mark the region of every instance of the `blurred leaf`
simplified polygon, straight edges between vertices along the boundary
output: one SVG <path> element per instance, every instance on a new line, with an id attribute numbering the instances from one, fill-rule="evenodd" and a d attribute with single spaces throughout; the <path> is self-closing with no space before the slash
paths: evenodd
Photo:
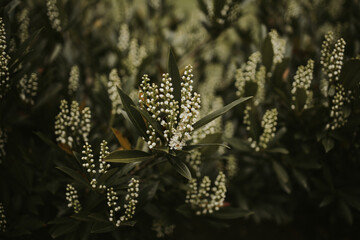
<path id="1" fill-rule="evenodd" d="M 305 89 L 301 88 L 297 88 L 296 91 L 296 107 L 298 111 L 304 110 L 303 109 L 306 103 L 307 97 L 307 95 Z"/>
<path id="2" fill-rule="evenodd" d="M 342 216 L 344 217 L 348 224 L 352 225 L 353 221 L 353 217 L 350 209 L 346 203 L 344 201 L 340 200 L 339 203 L 339 209 Z"/>
<path id="3" fill-rule="evenodd" d="M 77 172 L 67 167 L 63 166 L 57 166 L 56 168 L 60 170 L 65 173 L 71 177 L 76 181 L 79 183 L 81 183 L 87 187 L 89 186 L 89 182 L 86 179 L 86 178 L 81 175 Z"/>
<path id="4" fill-rule="evenodd" d="M 324 207 L 328 205 L 332 202 L 334 201 L 334 196 L 332 195 L 328 195 L 326 196 L 325 196 L 319 205 L 320 209 L 322 207 Z"/>
<path id="5" fill-rule="evenodd" d="M 273 168 L 280 181 L 284 182 L 282 183 L 287 183 L 289 179 L 288 176 L 287 172 L 286 171 L 280 164 L 275 161 L 272 161 Z"/>
<path id="6" fill-rule="evenodd" d="M 241 151 L 247 152 L 251 150 L 250 146 L 249 146 L 248 142 L 241 139 L 233 138 L 224 138 L 224 141 L 228 143 L 229 145 L 238 150 Z"/>
<path id="7" fill-rule="evenodd" d="M 268 35 L 265 39 L 263 43 L 263 45 L 261 51 L 262 58 L 262 62 L 265 67 L 267 72 L 270 72 L 273 62 L 273 58 L 274 54 L 272 45 L 270 36 Z"/>
<path id="8" fill-rule="evenodd" d="M 146 139 L 148 139 L 148 137 L 146 133 L 146 126 L 141 115 L 137 110 L 132 107 L 133 105 L 135 108 L 135 104 L 134 103 L 129 96 L 128 96 L 119 88 L 118 87 L 118 91 L 120 95 L 123 105 L 128 116 L 132 123 L 135 127 L 140 135 Z"/>
<path id="9" fill-rule="evenodd" d="M 339 79 L 341 83 L 342 83 L 345 89 L 349 90 L 353 90 L 359 86 L 360 78 L 360 60 L 356 59 L 355 61 L 354 59 L 346 62 L 343 64 Z"/>
<path id="10" fill-rule="evenodd" d="M 268 152 L 275 153 L 286 154 L 284 155 L 289 154 L 289 151 L 285 148 L 277 147 L 279 148 L 273 148 L 265 150 Z"/>
<path id="11" fill-rule="evenodd" d="M 120 150 L 112 152 L 110 154 L 106 156 L 104 160 L 107 162 L 120 163 L 130 163 L 144 161 L 153 159 L 153 156 L 150 154 L 142 151 L 136 150 Z"/>
<path id="12" fill-rule="evenodd" d="M 67 223 L 58 225 L 55 225 L 50 232 L 52 238 L 57 238 L 66 234 L 68 234 L 74 232 L 78 227 L 79 225 L 80 224 L 75 221 L 68 221 Z"/>
<path id="13" fill-rule="evenodd" d="M 245 101 L 246 101 L 253 97 L 244 97 L 246 98 L 241 98 L 236 100 L 225 106 L 211 113 L 197 121 L 193 126 L 194 130 L 195 130 L 203 126 L 217 118 L 221 116 L 227 112 L 234 107 Z"/>
<path id="14" fill-rule="evenodd" d="M 229 207 L 221 207 L 220 210 L 213 213 L 210 216 L 215 218 L 227 220 L 240 218 L 247 217 L 253 214 L 254 214 L 254 212 L 247 210 L 240 209 Z"/>
<path id="15" fill-rule="evenodd" d="M 185 163 L 180 159 L 176 157 L 171 155 L 167 155 L 167 158 L 171 164 L 179 174 L 180 174 L 189 180 L 193 179 L 192 178 L 191 173 L 189 169 Z"/>
<path id="16" fill-rule="evenodd" d="M 162 126 L 153 118 L 150 115 L 147 111 L 139 108 L 140 107 L 135 107 L 133 106 L 146 120 L 155 130 L 160 136 L 164 137 L 163 134 Z"/>
<path id="17" fill-rule="evenodd" d="M 58 143 L 58 146 L 65 152 L 70 155 L 73 155 L 73 153 L 71 149 L 71 147 L 66 144 Z"/>
<path id="18" fill-rule="evenodd" d="M 210 146 L 216 147 L 214 146 L 218 147 L 220 146 L 225 148 L 230 149 L 230 147 L 224 144 L 218 143 L 201 143 L 197 144 L 189 145 L 183 147 L 183 150 L 188 151 L 199 148 L 208 147 L 212 147 Z"/>
<path id="19" fill-rule="evenodd" d="M 115 230 L 115 228 L 113 224 L 109 222 L 98 222 L 94 223 L 91 229 L 91 233 L 103 233 L 110 232 Z"/>
<path id="20" fill-rule="evenodd" d="M 181 78 L 174 54 L 172 49 L 169 50 L 169 55 L 168 68 L 169 74 L 171 78 L 171 81 L 173 89 L 173 94 L 174 98 L 178 103 L 179 108 L 180 110 L 181 102 Z"/>
<path id="21" fill-rule="evenodd" d="M 322 144 L 324 148 L 326 153 L 330 151 L 334 146 L 334 140 L 332 138 L 328 137 L 324 137 L 322 140 Z"/>
<path id="22" fill-rule="evenodd" d="M 307 190 L 310 190 L 308 185 L 306 177 L 299 171 L 295 169 L 293 169 L 293 174 L 295 178 L 302 187 Z"/>
<path id="23" fill-rule="evenodd" d="M 131 150 L 131 145 L 129 141 L 124 137 L 120 131 L 114 128 L 111 128 L 118 141 L 122 147 L 126 150 Z"/>

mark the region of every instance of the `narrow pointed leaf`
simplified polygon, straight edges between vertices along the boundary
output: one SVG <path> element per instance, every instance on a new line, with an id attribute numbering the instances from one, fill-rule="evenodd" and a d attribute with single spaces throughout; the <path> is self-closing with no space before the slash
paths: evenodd
<path id="1" fill-rule="evenodd" d="M 281 182 L 286 183 L 287 183 L 289 179 L 288 176 L 287 172 L 286 171 L 280 164 L 275 161 L 271 162 L 273 163 L 273 168 L 278 177 Z"/>
<path id="2" fill-rule="evenodd" d="M 269 72 L 271 71 L 271 68 L 273 63 L 273 59 L 274 53 L 272 45 L 270 36 L 268 35 L 264 41 L 261 52 L 262 58 L 262 62 L 265 67 L 266 67 L 266 71 Z"/>
<path id="3" fill-rule="evenodd" d="M 180 174 L 189 180 L 193 179 L 192 178 L 191 173 L 189 169 L 185 163 L 178 158 L 174 157 L 176 156 L 168 155 L 168 159 L 171 164 L 179 174 Z"/>
<path id="4" fill-rule="evenodd" d="M 150 115 L 146 110 L 140 109 L 139 107 L 131 106 L 143 116 L 146 120 L 155 130 L 160 136 L 164 137 L 163 134 L 161 125 L 153 118 Z"/>
<path id="5" fill-rule="evenodd" d="M 146 133 L 146 126 L 143 119 L 141 114 L 135 109 L 131 106 L 135 106 L 134 102 L 132 101 L 130 97 L 125 94 L 119 87 L 118 90 L 118 91 L 120 95 L 124 108 L 129 118 L 141 136 L 147 139 L 148 137 Z"/>
<path id="6" fill-rule="evenodd" d="M 144 161 L 148 160 L 153 159 L 153 156 L 150 154 L 142 151 L 136 150 L 118 150 L 120 151 L 115 151 L 106 156 L 104 160 L 107 162 L 120 163 L 130 163 Z"/>
<path id="7" fill-rule="evenodd" d="M 179 107 L 181 106 L 181 78 L 174 54 L 173 53 L 172 49 L 170 49 L 169 54 L 168 70 L 171 78 L 172 79 L 172 83 L 174 99 L 177 101 L 178 101 Z"/>
<path id="8" fill-rule="evenodd" d="M 248 100 L 253 97 L 244 97 L 246 98 L 241 98 L 236 100 L 225 106 L 215 111 L 204 117 L 198 121 L 193 125 L 194 129 L 195 130 L 203 126 L 217 118 L 221 116 L 234 107 Z"/>
<path id="9" fill-rule="evenodd" d="M 55 167 L 65 173 L 71 177 L 76 181 L 85 185 L 85 186 L 89 186 L 89 184 L 87 180 L 81 175 L 77 172 L 67 167 L 63 166 L 57 166 L 59 167 Z"/>
<path id="10" fill-rule="evenodd" d="M 188 151 L 199 148 L 208 147 L 214 146 L 215 147 L 224 147 L 228 149 L 232 149 L 230 147 L 224 144 L 218 143 L 201 143 L 197 144 L 190 145 L 183 147 L 183 150 Z"/>
<path id="11" fill-rule="evenodd" d="M 131 149 L 131 145 L 129 141 L 124 137 L 120 131 L 114 128 L 111 128 L 111 129 L 116 137 L 118 141 L 124 149 L 129 150 Z"/>
<path id="12" fill-rule="evenodd" d="M 223 207 L 225 208 L 220 208 L 220 210 L 211 214 L 212 217 L 220 219 L 235 219 L 240 218 L 247 217 L 253 214 L 254 213 L 248 210 L 238 209 L 231 207 Z"/>

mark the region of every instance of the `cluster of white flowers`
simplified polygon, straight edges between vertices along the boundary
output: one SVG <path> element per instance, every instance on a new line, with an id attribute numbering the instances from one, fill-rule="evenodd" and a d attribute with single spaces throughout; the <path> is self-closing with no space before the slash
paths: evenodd
<path id="1" fill-rule="evenodd" d="M 236 70 L 235 79 L 236 79 L 235 84 L 237 91 L 236 93 L 238 97 L 244 96 L 245 92 L 245 86 L 247 82 L 253 82 L 257 84 L 257 91 L 254 97 L 254 104 L 256 105 L 260 104 L 263 100 L 265 96 L 265 83 L 266 71 L 265 67 L 261 65 L 261 52 L 254 52 L 249 58 L 249 59 L 246 63 L 242 65 L 242 67 Z"/>
<path id="2" fill-rule="evenodd" d="M 51 25 L 51 27 L 55 30 L 59 32 L 62 30 L 61 23 L 59 16 L 60 15 L 59 12 L 58 8 L 56 5 L 56 0 L 46 0 L 47 12 L 47 14 L 49 18 Z"/>
<path id="3" fill-rule="evenodd" d="M 129 28 L 127 24 L 125 23 L 120 26 L 118 41 L 118 43 L 117 45 L 120 51 L 123 52 L 127 50 L 129 46 L 130 38 Z"/>
<path id="4" fill-rule="evenodd" d="M 66 191 L 66 199 L 68 202 L 68 207 L 74 209 L 72 210 L 76 213 L 78 213 L 82 210 L 80 202 L 78 198 L 78 194 L 76 189 L 70 184 L 67 184 Z"/>
<path id="5" fill-rule="evenodd" d="M 243 122 L 245 126 L 247 131 L 250 131 L 251 129 L 251 125 L 250 114 L 252 110 L 252 107 L 250 105 L 246 105 L 244 112 Z M 248 141 L 252 142 L 252 138 L 251 140 Z"/>
<path id="6" fill-rule="evenodd" d="M 182 79 L 181 86 L 181 105 L 179 110 L 178 102 L 174 99 L 171 79 L 168 74 L 163 74 L 162 81 L 159 88 L 155 83 L 150 85 L 150 80 L 147 75 L 143 75 L 143 80 L 140 86 L 139 95 L 140 97 L 139 102 L 141 108 L 147 110 L 151 115 L 153 119 L 157 120 L 164 129 L 165 129 L 163 133 L 165 139 L 171 149 L 182 149 L 186 142 L 192 139 L 193 126 L 199 114 L 200 104 L 200 95 L 193 91 L 192 68 L 189 64 L 185 69 Z M 148 144 L 150 149 L 156 147 L 161 141 L 154 128 L 150 125 L 147 134 L 149 134 L 149 139 Z M 179 121 L 176 119 L 179 113 Z"/>
<path id="7" fill-rule="evenodd" d="M 2 99 L 7 91 L 8 91 L 10 86 L 9 79 L 9 74 L 8 63 L 10 58 L 6 51 L 7 46 L 6 41 L 6 37 L 5 26 L 3 22 L 3 20 L 0 16 L 0 99 Z"/>
<path id="8" fill-rule="evenodd" d="M 29 79 L 26 73 L 19 81 L 18 88 L 20 93 L 20 97 L 24 102 L 32 105 L 34 104 L 34 100 L 33 98 L 37 95 L 38 87 L 38 76 L 36 73 L 32 73 Z"/>
<path id="9" fill-rule="evenodd" d="M 27 8 L 24 8 L 19 14 L 17 17 L 17 19 L 20 25 L 19 26 L 19 33 L 20 43 L 22 43 L 26 41 L 28 39 L 29 35 L 29 23 L 30 21 L 29 16 L 29 12 Z"/>
<path id="10" fill-rule="evenodd" d="M 228 178 L 231 178 L 235 176 L 238 170 L 238 166 L 236 157 L 234 155 L 230 155 L 230 156 L 226 158 L 226 164 L 225 168 Z"/>
<path id="11" fill-rule="evenodd" d="M 266 111 L 262 119 L 261 124 L 262 129 L 263 127 L 263 132 L 260 136 L 258 142 L 250 137 L 248 140 L 250 142 L 250 146 L 256 151 L 260 151 L 260 149 L 267 149 L 268 145 L 268 144 L 275 136 L 276 128 L 277 124 L 278 112 L 276 108 L 272 108 L 274 109 L 268 110 Z M 250 130 L 250 122 L 249 113 L 251 109 L 246 108 L 248 109 L 245 111 L 245 117 L 246 115 L 249 117 L 246 117 L 246 122 L 244 116 L 244 122 L 247 127 L 247 130 Z"/>
<path id="12" fill-rule="evenodd" d="M 79 67 L 76 65 L 74 65 L 71 69 L 69 79 L 68 87 L 68 91 L 69 95 L 72 95 L 76 93 L 79 87 L 79 75 L 80 75 L 79 71 Z"/>
<path id="13" fill-rule="evenodd" d="M 273 66 L 274 66 L 279 63 L 281 63 L 284 57 L 286 44 L 286 40 L 279 37 L 279 35 L 277 31 L 273 29 L 269 32 L 269 34 L 273 49 L 274 56 L 273 57 Z"/>
<path id="14" fill-rule="evenodd" d="M 205 214 L 209 213 L 210 214 L 214 212 L 219 210 L 223 205 L 226 195 L 226 181 L 225 174 L 220 171 L 214 183 L 214 187 L 211 187 L 211 181 L 208 176 L 204 176 L 198 188 L 198 183 L 196 179 L 191 179 L 188 185 L 189 189 L 187 192 L 185 202 L 191 205 L 191 207 L 195 210 L 197 215 Z"/>
<path id="15" fill-rule="evenodd" d="M 321 57 L 320 62 L 322 66 L 322 70 L 323 72 L 326 76 L 330 84 L 334 84 L 338 82 L 342 67 L 343 63 L 344 54 L 345 48 L 346 43 L 345 43 L 344 39 L 341 38 L 337 40 L 335 44 L 334 43 L 334 35 L 332 32 L 328 32 L 325 36 L 325 39 L 322 44 Z"/>
<path id="16" fill-rule="evenodd" d="M 223 1 L 225 2 L 221 10 L 220 11 L 220 16 L 215 18 L 214 6 L 215 2 L 215 1 L 208 0 L 204 2 L 206 4 L 207 12 L 207 16 L 210 20 L 222 25 L 225 24 L 226 21 L 231 22 L 236 20 L 237 19 L 240 12 L 241 11 L 240 6 L 236 1 L 231 0 L 227 0 Z"/>
<path id="17" fill-rule="evenodd" d="M 186 156 L 186 160 L 189 165 L 195 172 L 198 177 L 200 176 L 200 168 L 202 161 L 202 155 L 200 150 L 198 149 L 194 149 L 196 150 L 193 150 Z"/>
<path id="18" fill-rule="evenodd" d="M 335 94 L 331 102 L 330 119 L 331 117 L 332 121 L 326 125 L 326 129 L 334 130 L 339 128 L 345 125 L 347 121 L 347 117 L 344 112 L 344 104 L 346 103 L 350 103 L 350 97 L 346 95 L 346 93 L 344 89 L 341 84 L 338 84 L 335 89 Z"/>
<path id="19" fill-rule="evenodd" d="M 92 188 L 96 189 L 97 187 L 100 189 L 104 189 L 107 187 L 104 185 L 98 185 L 96 174 L 100 175 L 106 173 L 108 168 L 110 167 L 110 164 L 106 163 L 104 159 L 109 153 L 107 143 L 104 139 L 100 145 L 99 163 L 96 166 L 94 159 L 94 158 L 90 144 L 86 142 L 83 148 L 82 154 L 83 154 L 82 158 L 81 158 L 84 162 L 82 165 L 90 175 L 91 179 L 92 177 L 90 184 Z"/>
<path id="20" fill-rule="evenodd" d="M 117 227 L 119 227 L 120 226 L 122 222 L 132 219 L 135 213 L 139 189 L 139 180 L 132 178 L 129 183 L 128 186 L 127 193 L 125 197 L 125 202 L 123 206 L 125 210 L 124 214 L 117 218 L 115 214 L 121 210 L 121 207 L 119 206 L 117 193 L 114 191 L 113 187 L 107 188 L 107 204 L 110 208 L 109 213 L 109 220 L 110 222 L 114 222 Z"/>
<path id="21" fill-rule="evenodd" d="M 304 106 L 304 109 L 306 109 L 310 106 L 312 98 L 312 92 L 313 91 L 309 90 L 311 83 L 313 79 L 314 61 L 310 59 L 308 61 L 306 66 L 299 66 L 294 77 L 294 80 L 292 84 L 292 89 L 291 89 L 293 105 L 292 103 L 291 107 L 292 109 L 296 109 L 295 108 L 294 102 L 296 101 L 296 93 L 297 89 L 304 89 L 306 93 L 307 97 L 306 102 Z"/>
<path id="22" fill-rule="evenodd" d="M 3 128 L 2 130 L 0 127 L 0 165 L 2 162 L 2 158 L 6 155 L 5 146 L 5 145 L 7 141 L 7 137 L 6 133 Z"/>
<path id="23" fill-rule="evenodd" d="M 165 221 L 161 220 L 157 220 L 157 219 L 153 221 L 153 225 L 152 228 L 156 233 L 157 238 L 162 238 L 166 236 L 167 235 L 171 235 L 173 233 L 175 226 L 174 224 L 167 224 Z"/>
<path id="24" fill-rule="evenodd" d="M 74 140 L 78 141 L 82 140 L 86 142 L 88 141 L 88 137 L 91 127 L 91 113 L 90 108 L 86 107 L 80 112 L 79 105 L 77 101 L 73 101 L 69 110 L 68 102 L 66 100 L 62 100 L 60 106 L 60 113 L 56 116 L 55 127 L 55 134 L 57 137 L 56 139 L 58 143 L 66 144 L 71 147 L 74 141 Z"/>
<path id="25" fill-rule="evenodd" d="M 144 59 L 145 59 L 147 55 L 147 50 L 146 52 L 145 46 L 141 45 L 139 47 L 139 44 L 138 39 L 134 38 L 132 38 L 130 42 L 128 54 L 127 65 L 129 72 L 134 75 L 137 73 L 139 67 L 142 63 Z"/>
<path id="26" fill-rule="evenodd" d="M 120 96 L 118 93 L 118 92 L 117 88 L 121 88 L 121 80 L 116 69 L 112 69 L 109 75 L 109 79 L 107 85 L 108 94 L 112 104 L 112 113 L 115 114 L 120 114 L 121 112 L 121 108 L 122 104 Z"/>
<path id="27" fill-rule="evenodd" d="M 6 227 L 7 223 L 4 209 L 2 202 L 0 202 L 0 230 L 1 232 L 5 232 L 6 231 Z"/>

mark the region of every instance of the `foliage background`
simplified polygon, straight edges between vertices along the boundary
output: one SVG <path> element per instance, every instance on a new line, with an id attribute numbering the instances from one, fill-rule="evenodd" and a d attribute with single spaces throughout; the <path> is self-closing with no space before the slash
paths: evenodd
<path id="1" fill-rule="evenodd" d="M 50 239 L 57 236 L 68 239 L 155 239 L 156 234 L 152 227 L 154 218 L 177 225 L 169 239 L 215 239 L 219 238 L 274 239 L 358 239 L 360 235 L 357 227 L 360 218 L 359 137 L 359 64 L 358 60 L 346 70 L 354 79 L 354 99 L 350 105 L 351 112 L 348 122 L 344 127 L 332 132 L 325 131 L 324 127 L 329 120 L 328 108 L 323 104 L 320 88 L 321 73 L 320 56 L 321 46 L 325 34 L 330 30 L 346 41 L 345 60 L 359 58 L 360 46 L 360 2 L 356 0 L 306 1 L 234 1 L 234 17 L 224 16 L 224 25 L 206 17 L 200 1 L 164 1 L 66 0 L 57 1 L 63 31 L 57 32 L 51 26 L 44 1 L 1 0 L 0 5 L 1 16 L 5 24 L 7 44 L 10 57 L 10 90 L 0 103 L 0 128 L 5 130 L 8 137 L 5 147 L 6 153 L 0 166 L 0 200 L 3 204 L 7 221 L 7 232 L 0 234 L 1 238 L 38 239 Z M 138 88 L 142 74 L 147 73 L 151 79 L 159 79 L 167 70 L 169 46 L 173 47 L 180 70 L 190 63 L 194 66 L 195 88 L 199 89 L 202 83 L 213 84 L 215 96 L 220 96 L 226 105 L 236 99 L 235 72 L 254 51 L 260 50 L 264 59 L 269 58 L 265 45 L 267 33 L 274 28 L 287 43 L 284 61 L 277 73 L 266 80 L 266 98 L 258 108 L 258 121 L 267 109 L 275 107 L 279 110 L 277 135 L 273 144 L 281 152 L 255 151 L 249 147 L 243 120 L 244 106 L 238 107 L 222 116 L 222 128 L 229 121 L 236 127 L 233 136 L 221 139 L 232 147 L 224 152 L 208 153 L 203 173 L 215 178 L 218 167 L 225 166 L 227 157 L 235 157 L 237 165 L 236 175 L 227 182 L 228 190 L 226 201 L 231 207 L 254 213 L 249 216 L 227 220 L 210 217 L 189 216 L 178 209 L 184 202 L 187 181 L 166 164 L 144 169 L 133 174 L 142 180 L 140 195 L 145 196 L 137 210 L 135 227 L 124 226 L 106 233 L 92 233 L 94 224 L 72 216 L 65 199 L 65 187 L 72 179 L 55 167 L 62 166 L 76 168 L 75 158 L 55 144 L 54 123 L 61 99 L 76 100 L 92 109 L 92 127 L 89 140 L 96 149 L 104 138 L 112 151 L 120 146 L 110 127 L 118 128 L 135 149 L 138 137 L 131 124 L 121 115 L 113 115 L 106 85 L 110 69 L 117 68 L 127 95 Z M 315 61 L 314 80 L 310 87 L 314 94 L 314 107 L 305 111 L 291 111 L 291 84 L 298 66 L 305 64 L 311 57 Z M 147 49 L 147 55 L 136 69 L 129 67 L 129 53 L 118 49 L 120 25 L 126 23 L 131 36 Z M 17 85 L 23 75 L 38 72 L 39 86 L 34 106 L 21 101 Z M 70 96 L 67 90 L 70 68 L 77 63 L 80 69 L 80 88 L 75 95 Z M 29 39 L 22 44 L 19 37 L 21 31 L 17 16 L 25 8 L 29 10 Z M 131 178 L 125 171 L 116 180 L 116 184 L 124 184 Z M 106 212 L 105 208 L 94 208 L 93 212 Z M 85 189 L 79 195 L 91 196 Z M 215 8 L 220 1 L 213 0 Z M 149 197 L 149 189 L 155 192 Z M 77 226 L 69 231 L 70 225 Z"/>

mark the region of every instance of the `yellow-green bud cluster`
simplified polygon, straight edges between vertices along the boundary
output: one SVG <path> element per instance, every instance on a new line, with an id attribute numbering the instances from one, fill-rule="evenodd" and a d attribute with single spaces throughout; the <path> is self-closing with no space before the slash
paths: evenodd
<path id="1" fill-rule="evenodd" d="M 157 219 L 153 221 L 153 224 L 152 228 L 156 233 L 157 238 L 162 238 L 166 236 L 167 235 L 171 235 L 173 233 L 175 226 L 174 224 L 168 224 L 164 221 L 160 220 L 157 220 Z"/>
<path id="2" fill-rule="evenodd" d="M 86 170 L 87 172 L 92 174 L 96 174 L 95 163 L 92 152 L 91 145 L 86 142 L 83 148 L 82 154 L 83 154 L 82 158 L 81 158 L 84 163 L 82 163 L 82 165 Z"/>
<path id="3" fill-rule="evenodd" d="M 6 52 L 7 45 L 6 43 L 6 39 L 5 26 L 3 22 L 3 20 L 0 16 L 0 99 L 2 99 L 8 90 L 10 86 L 9 81 L 9 74 L 8 63 L 10 58 L 8 54 Z"/>
<path id="4" fill-rule="evenodd" d="M 344 104 L 350 102 L 350 98 L 346 95 L 345 91 L 341 84 L 337 84 L 336 88 L 335 89 L 335 94 L 333 98 L 332 99 L 331 103 L 330 118 L 333 120 L 328 124 L 326 125 L 326 129 L 334 130 L 339 128 L 345 125 L 347 121 L 347 117 L 344 112 Z"/>
<path id="5" fill-rule="evenodd" d="M 231 178 L 235 176 L 238 170 L 238 166 L 236 157 L 234 155 L 230 155 L 227 159 L 226 157 L 226 164 L 225 169 L 228 177 Z"/>
<path id="6" fill-rule="evenodd" d="M 237 91 L 236 93 L 238 97 L 244 96 L 245 92 L 245 86 L 247 82 L 253 82 L 257 84 L 257 92 L 255 98 L 254 96 L 254 101 L 255 105 L 260 104 L 263 100 L 265 96 L 265 84 L 266 70 L 264 66 L 258 66 L 261 62 L 261 56 L 260 52 L 254 52 L 249 58 L 249 59 L 246 63 L 242 65 L 242 67 L 236 70 L 235 79 L 236 79 L 235 84 Z"/>
<path id="7" fill-rule="evenodd" d="M 187 155 L 186 160 L 189 164 L 194 170 L 197 176 L 200 176 L 200 166 L 202 161 L 201 160 L 201 151 L 198 149 L 196 149 L 192 151 Z"/>
<path id="8" fill-rule="evenodd" d="M 2 130 L 0 127 L 0 165 L 2 162 L 2 160 L 5 155 L 6 155 L 5 146 L 5 145 L 7 141 L 7 137 L 6 133 L 3 128 Z"/>
<path id="9" fill-rule="evenodd" d="M 123 206 L 125 210 L 124 214 L 117 218 L 116 213 L 120 211 L 121 209 L 118 202 L 118 198 L 117 194 L 112 187 L 108 188 L 107 191 L 107 204 L 110 208 L 109 213 L 109 220 L 110 222 L 114 222 L 117 227 L 119 227 L 123 221 L 127 221 L 133 218 L 133 217 L 135 213 L 138 195 L 139 189 L 139 181 L 134 178 L 132 178 L 129 183 L 128 186 L 127 193 L 125 197 L 125 202 Z"/>
<path id="10" fill-rule="evenodd" d="M 129 46 L 130 39 L 130 35 L 128 25 L 125 23 L 120 26 L 118 41 L 118 43 L 117 45 L 120 51 L 123 52 L 127 50 Z"/>
<path id="11" fill-rule="evenodd" d="M 68 91 L 69 95 L 72 95 L 76 93 L 79 87 L 79 75 L 80 75 L 79 71 L 79 67 L 76 65 L 74 65 L 71 69 L 69 78 Z"/>
<path id="12" fill-rule="evenodd" d="M 20 97 L 24 102 L 32 105 L 34 104 L 34 100 L 33 98 L 37 95 L 38 87 L 38 76 L 36 73 L 32 73 L 29 79 L 26 73 L 20 80 L 18 86 L 19 92 L 20 90 Z"/>
<path id="13" fill-rule="evenodd" d="M 27 8 L 24 8 L 19 14 L 17 17 L 17 19 L 20 25 L 19 26 L 19 33 L 20 43 L 23 43 L 28 39 L 29 35 L 29 23 L 30 21 L 29 16 L 29 12 Z"/>
<path id="14" fill-rule="evenodd" d="M 331 31 L 325 35 L 325 39 L 322 44 L 321 57 L 320 62 L 322 66 L 322 70 L 323 72 L 326 76 L 330 84 L 335 84 L 339 79 L 343 62 L 345 47 L 346 43 L 345 43 L 344 39 L 341 38 L 337 40 L 335 44 L 334 43 L 334 35 Z"/>
<path id="15" fill-rule="evenodd" d="M 251 130 L 251 126 L 250 113 L 252 109 L 250 105 L 246 105 L 244 112 L 244 115 L 243 122 L 245 126 L 247 131 L 250 131 Z"/>
<path id="16" fill-rule="evenodd" d="M 106 173 L 108 168 L 110 167 L 110 164 L 105 162 L 105 158 L 109 153 L 109 147 L 107 145 L 108 143 L 104 139 L 100 145 L 100 149 L 99 164 L 99 168 L 98 172 L 101 174 Z"/>
<path id="17" fill-rule="evenodd" d="M 76 213 L 78 213 L 82 210 L 80 202 L 78 198 L 78 194 L 76 189 L 70 184 L 67 184 L 66 191 L 66 199 L 68 202 L 68 207 L 74 209 L 72 210 Z"/>
<path id="18" fill-rule="evenodd" d="M 90 121 L 91 123 L 91 113 L 90 108 L 86 107 L 80 112 L 79 106 L 78 102 L 74 101 L 71 104 L 70 110 L 66 100 L 62 100 L 60 106 L 60 113 L 56 116 L 55 127 L 55 133 L 57 142 L 68 145 L 68 146 L 72 147 L 75 138 L 78 141 L 82 140 L 86 142 L 88 141 L 88 137 L 90 130 L 91 126 Z"/>
<path id="19" fill-rule="evenodd" d="M 121 108 L 122 104 L 120 96 L 118 93 L 118 92 L 117 88 L 121 88 L 121 80 L 116 69 L 112 69 L 109 75 L 109 80 L 107 84 L 107 88 L 110 100 L 111 100 L 112 106 L 112 113 L 115 114 L 121 114 Z"/>
<path id="20" fill-rule="evenodd" d="M 167 144 L 172 149 L 182 149 L 186 142 L 192 139 L 193 124 L 194 124 L 199 114 L 200 104 L 200 95 L 193 91 L 192 68 L 189 64 L 185 69 L 182 79 L 181 86 L 181 105 L 179 110 L 178 102 L 174 99 L 171 79 L 168 74 L 164 74 L 159 88 L 155 83 L 150 85 L 150 80 L 147 75 L 143 76 L 139 92 L 140 100 L 139 98 L 140 107 L 148 111 L 153 119 L 157 120 L 164 129 L 163 134 Z M 150 150 L 160 144 L 160 140 L 154 128 L 150 125 L 147 131 L 149 138 L 148 143 Z M 179 121 L 176 119 L 179 113 Z"/>
<path id="21" fill-rule="evenodd" d="M 6 227 L 7 223 L 4 209 L 2 202 L 0 202 L 0 232 L 4 232 L 6 231 Z"/>
<path id="22" fill-rule="evenodd" d="M 189 189 L 187 192 L 185 202 L 191 205 L 191 207 L 195 210 L 197 215 L 205 214 L 209 213 L 210 214 L 214 212 L 219 210 L 223 205 L 226 195 L 226 183 L 225 174 L 222 172 L 220 172 L 217 177 L 214 183 L 214 186 L 211 187 L 211 181 L 208 176 L 204 176 L 198 188 L 198 183 L 196 179 L 191 179 L 188 185 Z"/>
<path id="23" fill-rule="evenodd" d="M 281 63 L 284 57 L 286 44 L 286 40 L 279 37 L 278 33 L 276 30 L 272 29 L 269 33 L 273 49 L 274 56 L 273 57 L 273 64 L 274 66 L 279 63 Z"/>
<path id="24" fill-rule="evenodd" d="M 137 73 L 138 69 L 138 68 L 142 63 L 145 58 L 146 58 L 147 54 L 145 47 L 143 45 L 139 46 L 138 40 L 136 38 L 132 38 L 130 42 L 128 54 L 127 64 L 128 70 L 129 70 L 131 74 L 133 74 Z"/>
<path id="25" fill-rule="evenodd" d="M 60 15 L 59 12 L 58 8 L 56 5 L 56 0 L 47 0 L 46 2 L 47 10 L 47 14 L 49 18 L 51 25 L 51 27 L 55 30 L 59 32 L 62 30 L 61 23 L 59 16 Z"/>
<path id="26" fill-rule="evenodd" d="M 311 102 L 311 98 L 312 94 L 310 90 L 309 90 L 311 83 L 313 79 L 314 61 L 310 59 L 308 61 L 306 66 L 299 66 L 294 77 L 294 81 L 292 84 L 292 88 L 291 90 L 293 103 L 296 101 L 296 91 L 301 88 L 305 90 L 307 97 L 306 102 L 304 106 L 304 109 L 306 109 L 310 106 Z M 296 109 L 294 103 L 291 106 L 292 109 Z"/>

